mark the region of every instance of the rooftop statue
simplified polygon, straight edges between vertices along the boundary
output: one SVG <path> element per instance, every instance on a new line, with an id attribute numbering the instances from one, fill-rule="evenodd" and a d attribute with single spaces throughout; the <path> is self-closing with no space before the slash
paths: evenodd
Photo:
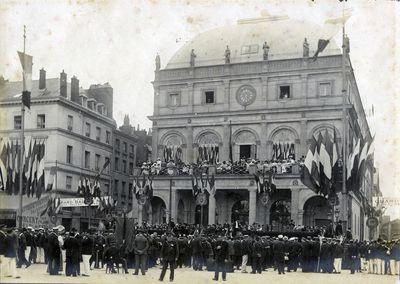
<path id="1" fill-rule="evenodd" d="M 231 56 L 230 50 L 228 45 L 226 46 L 225 55 L 225 63 L 228 64 L 230 63 L 230 54 Z"/>
<path id="2" fill-rule="evenodd" d="M 269 44 L 268 46 L 267 42 L 264 42 L 263 49 L 264 53 L 263 51 L 263 60 L 268 60 L 269 48 L 270 50 Z"/>
<path id="3" fill-rule="evenodd" d="M 309 56 L 309 43 L 307 42 L 307 38 L 305 38 L 303 44 L 303 56 L 304 58 L 308 58 Z"/>
<path id="4" fill-rule="evenodd" d="M 193 67 L 195 66 L 195 62 L 196 54 L 194 53 L 194 49 L 191 50 L 190 59 L 190 66 Z"/>

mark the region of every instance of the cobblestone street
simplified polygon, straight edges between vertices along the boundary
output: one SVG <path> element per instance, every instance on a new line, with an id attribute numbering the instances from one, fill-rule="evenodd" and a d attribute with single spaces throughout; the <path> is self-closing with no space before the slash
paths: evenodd
<path id="1" fill-rule="evenodd" d="M 359 273 L 354 275 L 350 275 L 350 271 L 346 270 L 339 274 L 323 274 L 294 272 L 283 275 L 278 275 L 277 271 L 269 270 L 260 275 L 247 273 L 243 274 L 239 272 L 231 273 L 227 274 L 227 281 L 222 283 L 246 283 L 250 284 L 261 283 L 294 283 L 298 284 L 303 283 L 318 283 L 329 284 L 333 283 L 348 284 L 358 283 L 363 284 L 373 283 L 386 284 L 396 284 L 400 283 L 398 276 L 376 275 L 372 275 L 365 273 Z M 105 269 L 99 270 L 92 270 L 92 275 L 89 277 L 66 277 L 65 275 L 55 276 L 51 276 L 45 273 L 46 267 L 41 264 L 37 264 L 25 269 L 18 269 L 18 273 L 22 277 L 19 279 L 5 278 L 0 280 L 0 283 L 93 283 L 97 284 L 102 283 L 159 283 L 158 278 L 161 271 L 159 267 L 151 268 L 145 276 L 140 275 L 136 276 L 132 275 L 133 270 L 129 269 L 129 274 L 106 274 Z M 211 280 L 213 276 L 213 272 L 201 271 L 197 272 L 191 269 L 185 268 L 176 270 L 174 283 L 183 283 L 187 284 L 204 283 L 217 283 Z M 167 272 L 164 282 L 169 282 L 169 270 Z M 221 278 L 218 282 L 222 282 Z"/>

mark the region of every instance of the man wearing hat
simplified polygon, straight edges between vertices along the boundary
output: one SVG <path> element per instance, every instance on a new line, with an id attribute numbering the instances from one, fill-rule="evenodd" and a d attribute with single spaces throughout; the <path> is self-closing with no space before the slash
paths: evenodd
<path id="1" fill-rule="evenodd" d="M 48 236 L 47 241 L 47 245 L 48 267 L 48 271 L 50 275 L 59 275 L 60 268 L 61 264 L 61 249 L 60 244 L 58 238 L 58 228 L 54 227 Z"/>
<path id="2" fill-rule="evenodd" d="M 7 235 L 4 229 L 5 229 L 5 225 L 4 224 L 0 224 L 0 279 L 6 276 L 5 274 L 5 270 L 6 266 L 5 265 L 6 261 L 5 256 L 7 249 Z"/>
<path id="3" fill-rule="evenodd" d="M 17 265 L 18 243 L 18 230 L 13 228 L 9 228 L 7 231 L 6 246 L 7 249 L 5 253 L 5 261 L 6 265 L 7 277 L 20 278 L 20 277 L 17 273 Z"/>
<path id="4" fill-rule="evenodd" d="M 213 280 L 218 281 L 219 276 L 219 272 L 222 272 L 222 277 L 223 281 L 226 281 L 226 267 L 225 263 L 228 258 L 228 244 L 225 238 L 221 236 L 220 236 L 216 242 L 215 245 L 215 272 Z"/>
<path id="5" fill-rule="evenodd" d="M 273 251 L 275 264 L 278 271 L 278 274 L 285 274 L 284 270 L 285 254 L 285 250 L 283 240 L 283 235 L 279 235 L 277 240 L 273 243 Z"/>
<path id="6" fill-rule="evenodd" d="M 147 258 L 148 250 L 150 243 L 149 245 L 149 240 L 145 237 L 142 230 L 139 230 L 137 235 L 135 237 L 133 245 L 135 257 L 135 270 L 134 275 L 138 275 L 139 269 L 139 265 L 141 270 L 142 275 L 145 275 Z"/>
<path id="7" fill-rule="evenodd" d="M 79 243 L 77 239 L 77 230 L 74 228 L 72 228 L 68 237 L 65 238 L 64 243 L 64 248 L 66 251 L 66 268 L 65 270 L 66 276 L 71 276 L 76 277 L 78 274 L 78 269 L 80 261 L 80 250 Z"/>
<path id="8" fill-rule="evenodd" d="M 22 268 L 20 267 L 24 264 L 26 267 L 27 269 L 30 265 L 30 263 L 26 258 L 25 253 L 27 246 L 26 235 L 27 229 L 23 227 L 22 232 L 19 233 L 18 238 L 18 255 L 17 260 L 18 258 L 17 264 L 17 268 Z"/>
<path id="9" fill-rule="evenodd" d="M 159 281 L 163 281 L 167 269 L 169 264 L 170 270 L 170 281 L 171 283 L 174 279 L 174 272 L 177 259 L 179 255 L 179 250 L 178 245 L 171 232 L 167 232 L 167 237 L 164 241 L 161 250 L 161 257 L 163 265 Z"/>

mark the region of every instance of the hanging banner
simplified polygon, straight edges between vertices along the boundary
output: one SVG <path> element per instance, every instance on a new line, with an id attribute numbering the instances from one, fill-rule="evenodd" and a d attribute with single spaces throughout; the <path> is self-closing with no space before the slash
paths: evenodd
<path id="1" fill-rule="evenodd" d="M 85 203 L 85 198 L 81 197 L 83 198 L 62 198 L 60 199 L 61 203 L 61 207 L 82 207 L 89 206 L 88 204 Z M 90 206 L 97 206 L 99 205 L 99 198 L 97 197 L 95 198 L 93 198 L 93 202 Z"/>
<path id="2" fill-rule="evenodd" d="M 385 207 L 400 206 L 400 198 L 390 197 L 373 197 L 373 205 L 374 207 L 378 207 L 382 206 Z"/>

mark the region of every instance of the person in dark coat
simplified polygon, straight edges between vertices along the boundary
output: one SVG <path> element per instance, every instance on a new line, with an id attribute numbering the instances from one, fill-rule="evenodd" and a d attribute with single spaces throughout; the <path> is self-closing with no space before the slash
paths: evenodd
<path id="1" fill-rule="evenodd" d="M 298 242 L 297 238 L 292 238 L 288 244 L 289 255 L 288 256 L 289 260 L 288 263 L 288 267 L 287 272 L 291 272 L 292 270 L 295 272 L 296 272 L 299 265 L 299 260 L 302 252 L 302 248 L 300 243 Z"/>
<path id="2" fill-rule="evenodd" d="M 193 268 L 195 271 L 200 270 L 198 271 L 202 271 L 203 263 L 203 258 L 202 254 L 203 250 L 201 238 L 199 235 L 195 236 L 190 245 L 191 245 L 193 260 Z"/>
<path id="3" fill-rule="evenodd" d="M 162 269 L 160 276 L 159 281 L 163 281 L 164 278 L 169 264 L 170 272 L 170 281 L 172 282 L 174 279 L 174 272 L 176 264 L 177 259 L 179 255 L 179 249 L 177 241 L 176 241 L 171 232 L 168 232 L 167 238 L 164 241 L 161 249 Z"/>
<path id="4" fill-rule="evenodd" d="M 135 270 L 134 275 L 138 275 L 139 270 L 139 266 L 140 266 L 142 275 L 145 275 L 146 266 L 148 250 L 150 245 L 149 240 L 145 237 L 141 231 L 139 231 L 137 235 L 135 237 L 133 245 L 134 249 L 135 259 Z"/>
<path id="5" fill-rule="evenodd" d="M 252 245 L 251 257 L 252 271 L 251 273 L 253 274 L 257 273 L 261 274 L 262 270 L 262 266 L 261 261 L 263 249 L 263 244 L 261 241 L 260 237 L 256 236 L 255 239 L 255 240 Z"/>
<path id="6" fill-rule="evenodd" d="M 284 270 L 285 256 L 285 247 L 283 241 L 283 236 L 281 235 L 279 235 L 277 240 L 273 243 L 273 251 L 275 264 L 278 271 L 278 274 L 285 274 Z"/>
<path id="7" fill-rule="evenodd" d="M 353 241 L 354 240 L 350 240 L 347 251 L 348 253 L 350 268 L 351 274 L 354 274 L 357 268 L 358 247 Z"/>
<path id="8" fill-rule="evenodd" d="M 66 251 L 66 276 L 71 276 L 76 277 L 78 274 L 78 269 L 80 261 L 80 251 L 79 242 L 78 242 L 76 229 L 72 228 L 69 236 L 65 238 L 64 244 L 64 248 Z"/>
<path id="9" fill-rule="evenodd" d="M 50 232 L 47 238 L 47 247 L 48 267 L 48 271 L 50 275 L 59 275 L 61 255 L 61 251 L 59 241 L 58 239 L 57 228 L 53 228 L 53 231 Z"/>
<path id="10" fill-rule="evenodd" d="M 182 235 L 178 238 L 179 251 L 180 253 L 178 259 L 177 264 L 178 268 L 179 266 L 181 269 L 185 262 L 186 252 L 188 245 L 188 241 L 186 237 Z"/>
<path id="11" fill-rule="evenodd" d="M 102 265 L 101 267 L 105 266 L 104 265 L 103 257 L 104 251 L 105 238 L 98 232 L 94 235 L 93 239 L 94 243 L 94 250 L 92 255 L 89 261 L 91 267 L 94 262 L 94 268 L 100 268 L 100 266 L 99 264 L 101 260 Z"/>
<path id="12" fill-rule="evenodd" d="M 94 247 L 94 243 L 93 238 L 90 234 L 86 233 L 85 232 L 82 236 L 81 245 L 81 250 L 83 266 L 83 272 L 82 276 L 90 276 L 90 259 L 93 254 Z"/>
<path id="13" fill-rule="evenodd" d="M 234 255 L 233 262 L 234 266 L 236 266 L 236 269 L 239 270 L 242 262 L 242 256 L 241 241 L 239 237 L 236 237 L 233 242 Z"/>
<path id="14" fill-rule="evenodd" d="M 226 281 L 226 267 L 225 263 L 228 258 L 229 254 L 229 249 L 228 244 L 225 238 L 223 237 L 219 237 L 215 244 L 215 255 L 214 253 L 215 259 L 215 272 L 213 280 L 218 281 L 220 271 L 222 273 L 222 277 L 223 281 Z"/>
<path id="15" fill-rule="evenodd" d="M 22 265 L 25 265 L 27 269 L 30 265 L 30 262 L 26 259 L 25 252 L 25 251 L 27 248 L 26 232 L 27 232 L 26 228 L 23 228 L 21 233 L 19 233 L 19 240 L 18 245 L 19 243 L 18 250 L 18 255 L 17 260 L 18 258 L 17 267 L 17 268 L 21 268 Z"/>

